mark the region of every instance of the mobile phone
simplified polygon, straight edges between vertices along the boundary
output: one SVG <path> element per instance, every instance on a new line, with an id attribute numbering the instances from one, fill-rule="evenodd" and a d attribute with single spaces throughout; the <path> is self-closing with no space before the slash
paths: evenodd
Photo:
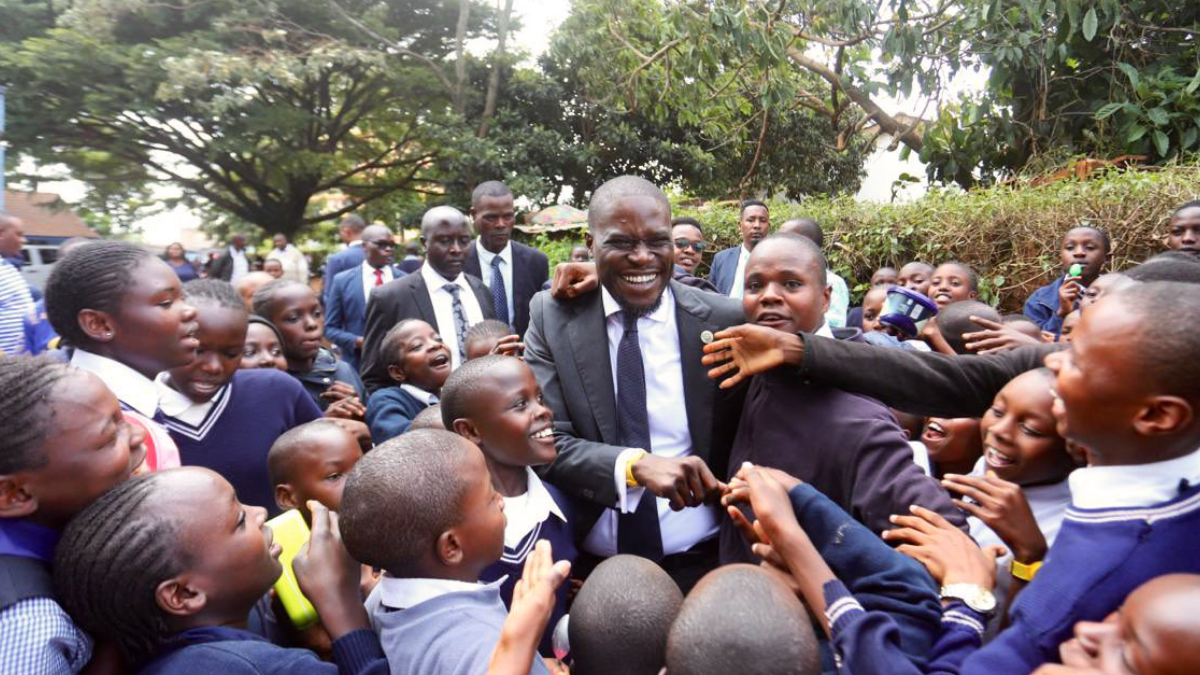
<path id="1" fill-rule="evenodd" d="M 310 538 L 310 531 L 299 511 L 292 509 L 266 522 L 271 528 L 275 542 L 280 544 L 282 551 L 280 558 L 282 573 L 274 585 L 276 593 L 293 625 L 298 629 L 303 630 L 316 624 L 320 619 L 311 602 L 302 594 L 292 567 L 292 562 L 296 555 Z"/>

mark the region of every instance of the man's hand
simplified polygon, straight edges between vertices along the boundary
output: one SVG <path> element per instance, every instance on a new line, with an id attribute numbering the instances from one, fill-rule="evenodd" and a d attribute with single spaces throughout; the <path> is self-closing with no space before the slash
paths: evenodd
<path id="1" fill-rule="evenodd" d="M 519 335 L 513 334 L 502 337 L 495 346 L 490 350 L 490 354 L 495 355 L 503 355 L 521 358 L 523 355 L 524 346 Z"/>
<path id="2" fill-rule="evenodd" d="M 707 374 L 710 379 L 726 378 L 719 384 L 722 389 L 731 388 L 752 376 L 772 369 L 786 363 L 798 367 L 802 362 L 804 349 L 802 340 L 796 335 L 752 324 L 745 324 L 728 328 L 715 334 L 716 341 L 702 347 L 705 354 L 701 364 L 711 367 Z"/>
<path id="3" fill-rule="evenodd" d="M 350 420 L 361 421 L 365 418 L 366 408 L 356 396 L 335 400 L 326 408 L 324 416 L 330 418 L 338 418 Z"/>
<path id="4" fill-rule="evenodd" d="M 882 537 L 889 543 L 903 542 L 896 550 L 923 564 L 935 580 L 942 585 L 961 583 L 978 585 L 989 590 L 995 588 L 996 576 L 996 559 L 1005 553 L 1003 548 L 994 546 L 984 551 L 967 535 L 933 511 L 915 505 L 911 507 L 912 516 L 894 515 L 890 519 L 898 528 L 882 532 Z"/>
<path id="5" fill-rule="evenodd" d="M 1037 339 L 999 323 L 971 315 L 970 320 L 985 329 L 980 331 L 964 333 L 963 338 L 966 348 L 970 351 L 981 354 L 994 353 L 1017 348 L 1021 346 L 1041 344 Z"/>
<path id="6" fill-rule="evenodd" d="M 353 387 L 345 382 L 340 381 L 336 381 L 320 394 L 320 399 L 331 402 L 353 397 L 357 397 L 357 393 Z"/>
<path id="7" fill-rule="evenodd" d="M 567 300 L 593 290 L 599 287 L 599 278 L 595 263 L 587 262 L 585 263 L 562 263 L 556 266 L 551 287 L 552 297 L 559 300 Z"/>
<path id="8" fill-rule="evenodd" d="M 664 458 L 648 454 L 632 464 L 632 473 L 636 481 L 656 496 L 669 500 L 672 509 L 678 511 L 684 508 L 698 506 L 704 503 L 714 503 L 720 496 L 724 487 L 714 476 L 705 462 L 698 457 Z"/>
<path id="9" fill-rule="evenodd" d="M 942 481 L 942 485 L 952 492 L 971 498 L 975 503 L 957 499 L 953 500 L 956 506 L 979 519 L 996 533 L 1012 552 L 1018 562 L 1029 564 L 1043 560 L 1048 549 L 1048 544 L 1040 529 L 1029 504 L 1020 486 L 991 475 L 982 477 L 974 476 L 947 474 Z"/>

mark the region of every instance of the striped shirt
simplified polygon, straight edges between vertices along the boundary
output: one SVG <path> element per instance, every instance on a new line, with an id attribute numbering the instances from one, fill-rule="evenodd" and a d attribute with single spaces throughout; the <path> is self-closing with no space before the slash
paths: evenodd
<path id="1" fill-rule="evenodd" d="M 26 317 L 34 310 L 34 303 L 28 286 L 17 268 L 7 261 L 0 260 L 0 353 L 7 355 L 16 355 L 25 352 L 24 322 Z"/>

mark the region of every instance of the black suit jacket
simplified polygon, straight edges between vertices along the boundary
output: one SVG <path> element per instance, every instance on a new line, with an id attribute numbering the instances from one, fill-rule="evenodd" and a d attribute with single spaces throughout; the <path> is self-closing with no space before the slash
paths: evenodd
<path id="1" fill-rule="evenodd" d="M 605 317 L 600 290 L 565 301 L 554 300 L 547 291 L 535 296 L 531 306 L 531 324 L 525 339 L 525 359 L 533 369 L 553 412 L 558 458 L 545 471 L 546 480 L 568 493 L 592 504 L 578 532 L 585 534 L 601 511 L 597 506 L 615 507 L 618 498 L 612 474 L 617 457 L 626 447 L 618 445 L 618 423 Z M 707 375 L 707 368 L 702 365 L 702 331 L 717 331 L 744 321 L 740 302 L 673 282 L 669 283 L 675 298 L 685 399 L 684 406 L 695 455 L 704 459 L 718 478 L 726 476 L 728 459 L 745 395 L 745 385 L 723 391 Z M 679 415 L 678 402 L 647 400 L 651 414 Z M 647 367 L 653 367 L 653 355 L 648 355 Z"/>
<path id="2" fill-rule="evenodd" d="M 427 285 L 419 271 L 387 283 L 374 290 L 367 305 L 360 375 L 369 393 L 391 383 L 379 354 L 380 345 L 389 330 L 404 319 L 419 319 L 428 323 L 441 333 L 453 330 L 453 326 L 443 327 L 438 325 Z M 474 292 L 485 319 L 494 318 L 490 291 L 476 278 L 468 274 L 464 276 Z"/>
<path id="3" fill-rule="evenodd" d="M 223 253 L 214 261 L 209 273 L 210 278 L 216 278 L 227 281 L 230 281 L 233 271 L 233 259 L 227 246 Z"/>
<path id="4" fill-rule="evenodd" d="M 526 333 L 530 319 L 530 300 L 541 290 L 548 278 L 548 257 L 540 251 L 515 241 L 509 241 L 512 247 L 513 269 L 513 315 L 510 319 L 513 327 L 517 334 L 522 335 Z M 465 268 L 467 274 L 483 279 L 476 240 L 469 248 Z M 490 290 L 487 302 L 491 305 Z M 486 274 L 492 274 L 490 268 Z"/>

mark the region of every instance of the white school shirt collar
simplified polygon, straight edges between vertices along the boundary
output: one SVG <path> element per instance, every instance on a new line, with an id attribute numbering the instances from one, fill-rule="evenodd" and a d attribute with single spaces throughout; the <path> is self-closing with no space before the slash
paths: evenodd
<path id="1" fill-rule="evenodd" d="M 479 238 L 476 238 L 475 243 L 480 262 L 481 271 L 489 275 L 493 257 L 499 256 L 511 270 L 512 267 L 512 242 L 508 241 L 500 253 L 493 253 L 487 250 L 482 244 Z M 487 272 L 483 271 L 490 270 Z"/>
<path id="2" fill-rule="evenodd" d="M 362 247 L 363 243 L 361 239 L 357 239 L 347 243 L 346 247 L 347 249 L 351 247 L 357 246 Z"/>
<path id="3" fill-rule="evenodd" d="M 394 609 L 408 609 L 427 601 L 452 593 L 461 592 L 474 592 L 488 588 L 497 588 L 506 580 L 507 576 L 489 584 L 474 582 L 465 582 L 447 579 L 417 578 L 401 578 L 393 577 L 385 573 L 381 578 L 378 588 L 381 603 L 385 606 Z"/>
<path id="4" fill-rule="evenodd" d="M 1097 466 L 1075 470 L 1069 477 L 1072 505 L 1080 509 L 1142 508 L 1158 505 L 1178 497 L 1182 480 L 1193 486 L 1200 484 L 1200 448 L 1189 454 L 1175 459 L 1139 465 Z"/>
<path id="5" fill-rule="evenodd" d="M 427 406 L 432 406 L 440 401 L 437 396 L 423 389 L 409 383 L 401 383 L 400 388 Z"/>
<path id="6" fill-rule="evenodd" d="M 167 381 L 169 376 L 167 372 L 162 372 L 154 381 L 159 397 L 159 407 L 164 415 L 174 418 L 193 426 L 200 426 L 204 421 L 213 405 L 220 397 L 227 384 L 217 390 L 209 400 L 201 402 L 194 401 L 184 394 L 172 388 Z"/>
<path id="7" fill-rule="evenodd" d="M 831 339 L 836 339 L 836 337 L 827 321 L 825 321 L 817 330 L 813 332 L 814 335 L 824 337 Z"/>
<path id="8" fill-rule="evenodd" d="M 514 497 L 504 497 L 506 521 L 504 541 L 506 548 L 513 549 L 520 545 L 523 539 L 539 524 L 543 522 L 552 514 L 565 523 L 567 519 L 542 482 L 531 468 L 526 467 L 527 481 L 527 492 Z"/>
<path id="9" fill-rule="evenodd" d="M 71 359 L 71 365 L 94 374 L 115 394 L 118 400 L 148 418 L 153 418 L 159 407 L 159 392 L 153 381 L 124 364 L 109 358 L 77 348 Z"/>

